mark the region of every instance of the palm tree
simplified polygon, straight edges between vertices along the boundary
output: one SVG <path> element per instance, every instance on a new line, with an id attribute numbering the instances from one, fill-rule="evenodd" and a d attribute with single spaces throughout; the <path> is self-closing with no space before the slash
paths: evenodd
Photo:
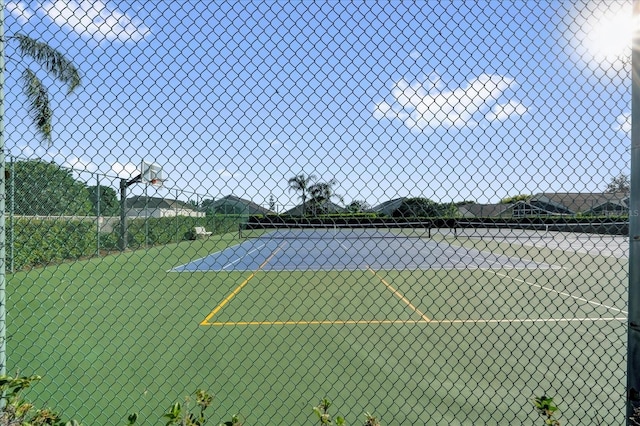
<path id="1" fill-rule="evenodd" d="M 320 182 L 313 185 L 309 187 L 309 192 L 311 196 L 310 204 L 312 204 L 315 213 L 318 206 L 322 207 L 324 205 L 326 211 L 326 206 L 333 197 L 337 199 L 344 204 L 343 197 L 335 192 L 333 188 L 337 183 L 337 182 L 334 178 L 327 182 Z"/>
<path id="2" fill-rule="evenodd" d="M 4 95 L 5 49 L 5 41 L 16 40 L 18 44 L 18 52 L 23 56 L 30 57 L 52 76 L 67 85 L 69 95 L 81 82 L 80 74 L 74 65 L 60 53 L 45 43 L 37 41 L 20 33 L 6 38 L 0 24 L 0 228 L 0 247 L 4 247 L 6 242 L 5 223 L 5 182 L 1 181 L 5 174 L 4 101 Z M 53 113 L 47 89 L 33 70 L 26 68 L 22 74 L 23 90 L 27 98 L 29 112 L 36 127 L 36 131 L 50 144 L 52 139 L 52 126 L 51 121 Z M 5 272 L 6 256 L 4 249 L 0 249 L 0 375 L 6 375 L 6 276 Z"/>
<path id="3" fill-rule="evenodd" d="M 80 73 L 73 63 L 62 54 L 45 43 L 21 34 L 17 34 L 7 38 L 18 41 L 18 49 L 21 54 L 32 58 L 52 76 L 68 86 L 67 94 L 71 94 L 81 83 Z M 23 89 L 28 101 L 28 108 L 38 133 L 50 144 L 52 140 L 52 126 L 51 121 L 53 113 L 51 106 L 47 89 L 33 70 L 26 68 L 22 74 Z"/>
<path id="4" fill-rule="evenodd" d="M 290 192 L 292 190 L 297 192 L 301 192 L 302 208 L 302 216 L 305 216 L 307 192 L 310 188 L 310 184 L 316 179 L 316 176 L 314 175 L 305 176 L 304 174 L 300 174 L 288 180 L 289 188 Z"/>

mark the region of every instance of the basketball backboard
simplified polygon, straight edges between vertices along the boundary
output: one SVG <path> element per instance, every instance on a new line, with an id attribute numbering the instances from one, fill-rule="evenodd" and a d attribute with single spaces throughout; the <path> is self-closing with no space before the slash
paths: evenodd
<path id="1" fill-rule="evenodd" d="M 141 169 L 141 182 L 147 184 L 158 186 L 162 186 L 164 179 L 162 168 L 161 166 L 155 163 L 150 162 L 142 160 Z"/>

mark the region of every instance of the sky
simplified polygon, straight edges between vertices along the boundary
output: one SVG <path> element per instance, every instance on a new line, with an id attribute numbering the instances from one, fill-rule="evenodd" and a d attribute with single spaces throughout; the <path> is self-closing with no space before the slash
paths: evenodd
<path id="1" fill-rule="evenodd" d="M 631 1 L 411 1 L 357 2 L 287 1 L 120 1 L 48 0 L 5 3 L 5 34 L 21 33 L 46 42 L 69 57 L 81 71 L 84 84 L 72 94 L 17 51 L 10 37 L 7 42 L 6 107 L 7 152 L 15 158 L 39 158 L 73 168 L 78 179 L 118 188 L 118 179 L 137 175 L 142 160 L 162 165 L 165 181 L 162 189 L 133 185 L 130 193 L 150 191 L 161 196 L 184 199 L 218 198 L 232 194 L 268 207 L 272 196 L 280 210 L 299 203 L 299 193 L 289 190 L 287 181 L 298 174 L 315 175 L 318 181 L 336 180 L 335 190 L 346 204 L 358 199 L 373 205 L 398 197 L 424 197 L 440 202 L 474 201 L 487 204 L 519 193 L 601 191 L 614 175 L 629 174 L 631 80 L 630 75 Z M 26 66 L 36 70 L 50 88 L 54 115 L 54 133 L 51 145 L 39 139 L 30 124 L 19 77 Z"/>

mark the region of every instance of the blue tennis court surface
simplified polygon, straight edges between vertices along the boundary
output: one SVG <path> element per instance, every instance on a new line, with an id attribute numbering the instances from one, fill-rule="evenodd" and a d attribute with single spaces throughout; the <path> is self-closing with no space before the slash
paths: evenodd
<path id="1" fill-rule="evenodd" d="M 453 245 L 428 239 L 411 238 L 395 235 L 391 237 L 373 237 L 333 234 L 301 234 L 296 237 L 268 234 L 256 239 L 252 239 L 184 265 L 173 268 L 175 272 L 192 271 L 295 271 L 306 270 L 317 271 L 344 270 L 348 271 L 372 269 L 383 270 L 442 269 L 502 269 L 549 268 L 549 265 L 531 261 Z"/>

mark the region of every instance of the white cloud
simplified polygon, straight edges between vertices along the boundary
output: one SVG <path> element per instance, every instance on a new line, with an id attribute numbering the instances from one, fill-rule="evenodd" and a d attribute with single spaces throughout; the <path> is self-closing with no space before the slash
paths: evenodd
<path id="1" fill-rule="evenodd" d="M 278 149 L 283 147 L 285 148 L 289 148 L 289 145 L 286 143 L 282 142 L 276 138 L 270 141 L 269 142 L 270 147 L 277 150 Z"/>
<path id="2" fill-rule="evenodd" d="M 522 115 L 527 112 L 527 108 L 522 104 L 518 102 L 514 101 L 510 101 L 505 104 L 496 104 L 492 107 L 490 112 L 486 116 L 487 120 L 492 121 L 496 120 L 503 121 L 507 119 L 513 115 Z"/>
<path id="3" fill-rule="evenodd" d="M 28 145 L 26 144 L 21 144 L 17 146 L 12 150 L 12 154 L 16 154 L 20 157 L 24 157 L 28 158 L 37 153 L 36 152 L 36 151 Z M 40 148 L 41 150 L 44 148 Z"/>
<path id="4" fill-rule="evenodd" d="M 514 82 L 512 78 L 496 75 L 483 74 L 460 87 L 452 90 L 447 90 L 440 77 L 434 73 L 417 81 L 409 82 L 403 79 L 399 80 L 391 91 L 393 102 L 382 101 L 375 105 L 373 113 L 374 119 L 401 119 L 408 128 L 420 130 L 427 128 L 472 126 L 477 124 L 473 118 L 476 113 L 488 112 L 490 107 Z M 494 106 L 494 115 L 502 117 L 513 114 L 521 114 L 526 108 L 517 102 L 511 101 L 507 104 L 503 104 L 499 107 Z"/>
<path id="5" fill-rule="evenodd" d="M 25 25 L 28 21 L 34 14 L 28 7 L 24 2 L 6 2 L 6 10 L 21 24 Z"/>
<path id="6" fill-rule="evenodd" d="M 140 173 L 138 166 L 132 163 L 128 163 L 124 164 L 117 162 L 111 166 L 112 171 L 116 173 L 119 178 L 127 179 L 131 178 Z"/>
<path id="7" fill-rule="evenodd" d="M 215 171 L 222 177 L 227 178 L 232 178 L 236 176 L 225 168 L 221 168 Z"/>
<path id="8" fill-rule="evenodd" d="M 81 172 L 84 171 L 91 172 L 95 172 L 99 169 L 95 164 L 89 161 L 86 161 L 76 157 L 70 157 L 66 158 L 63 164 L 64 167 L 72 168 L 73 170 Z"/>
<path id="9" fill-rule="evenodd" d="M 630 133 L 632 127 L 631 112 L 626 112 L 621 115 L 617 117 L 618 126 L 616 130 L 621 132 Z"/>
<path id="10" fill-rule="evenodd" d="M 58 25 L 74 31 L 82 35 L 87 35 L 98 41 L 139 41 L 150 33 L 150 29 L 140 20 L 129 16 L 125 13 L 108 7 L 105 3 L 99 0 L 56 0 L 45 2 L 42 6 L 43 11 Z"/>
<path id="11" fill-rule="evenodd" d="M 393 119 L 396 114 L 394 114 L 391 110 L 391 106 L 386 102 L 381 102 L 377 104 L 376 103 L 373 113 L 374 118 L 378 119 L 378 120 L 382 119 L 386 117 L 387 118 Z"/>

